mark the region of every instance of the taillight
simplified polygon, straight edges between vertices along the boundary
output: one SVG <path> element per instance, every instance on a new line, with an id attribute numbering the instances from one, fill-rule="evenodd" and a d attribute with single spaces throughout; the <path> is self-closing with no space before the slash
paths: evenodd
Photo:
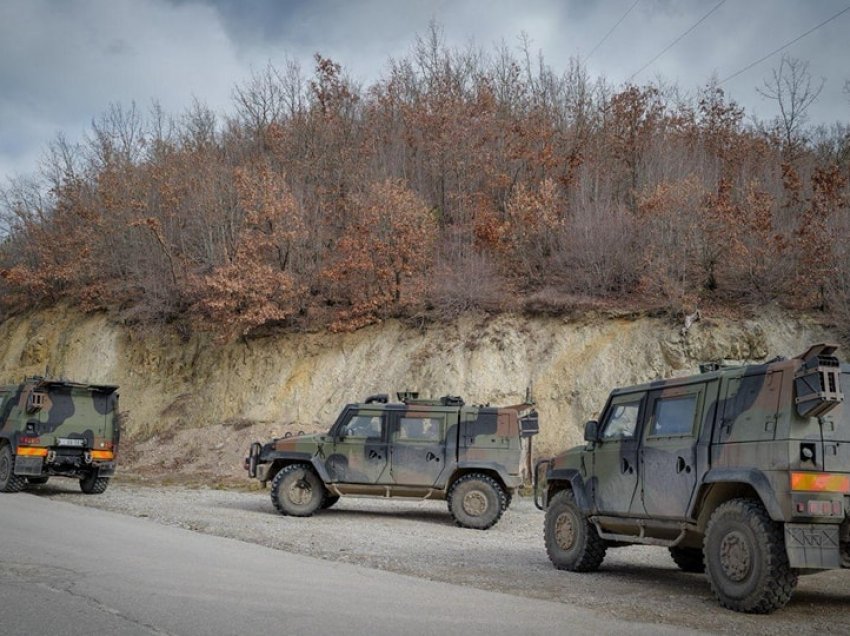
<path id="1" fill-rule="evenodd" d="M 109 450 L 91 450 L 91 459 L 97 461 L 109 461 L 114 459 L 114 455 L 113 451 Z"/>
<path id="2" fill-rule="evenodd" d="M 842 474 L 798 472 L 791 472 L 791 491 L 826 492 L 850 494 L 850 475 Z"/>
<path id="3" fill-rule="evenodd" d="M 48 449 L 43 447 L 35 447 L 19 446 L 17 450 L 17 455 L 21 456 L 38 457 L 46 457 L 48 453 Z"/>

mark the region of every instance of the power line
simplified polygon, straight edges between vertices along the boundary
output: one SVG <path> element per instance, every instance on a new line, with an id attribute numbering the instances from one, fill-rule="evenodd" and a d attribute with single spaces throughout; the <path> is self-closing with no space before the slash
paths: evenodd
<path id="1" fill-rule="evenodd" d="M 764 56 L 725 78 L 719 82 L 719 85 L 724 83 L 738 76 L 776 54 L 782 51 L 803 38 L 850 10 L 850 5 L 831 17 L 810 29 L 804 33 Z"/>
<path id="2" fill-rule="evenodd" d="M 651 65 L 693 30 L 726 2 L 726 0 L 720 0 L 714 7 L 705 14 L 695 23 L 683 33 L 679 36 L 653 58 L 627 79 L 630 81 L 644 70 Z"/>
<path id="3" fill-rule="evenodd" d="M 638 3 L 641 0 L 635 0 L 634 2 L 594 47 L 590 52 L 585 59 L 585 61 L 589 60 L 590 58 L 596 51 L 607 39 Z"/>

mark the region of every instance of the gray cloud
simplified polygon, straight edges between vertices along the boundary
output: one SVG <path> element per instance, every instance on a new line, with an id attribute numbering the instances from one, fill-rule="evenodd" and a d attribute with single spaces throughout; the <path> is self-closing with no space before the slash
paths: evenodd
<path id="1" fill-rule="evenodd" d="M 471 0 L 362 0 L 275 1 L 271 0 L 69 0 L 4 0 L 0 5 L 0 183 L 15 173 L 31 173 L 46 143 L 59 132 L 78 140 L 92 119 L 112 103 L 136 102 L 143 109 L 155 98 L 168 112 L 179 113 L 190 106 L 194 96 L 218 112 L 230 112 L 232 87 L 269 62 L 280 63 L 286 56 L 300 61 L 309 72 L 315 51 L 341 62 L 351 76 L 368 83 L 381 75 L 389 58 L 408 54 L 417 33 L 424 34 L 431 19 L 441 24 L 447 45 L 462 47 L 471 42 L 485 50 L 502 41 L 514 47 L 523 31 L 555 70 L 565 69 L 571 56 L 585 57 L 634 0 L 526 0 L 522 2 Z M 847 6 L 847 0 L 749 0 L 729 0 L 698 27 L 634 80 L 642 83 L 660 77 L 689 91 L 705 84 L 712 75 L 724 78 Z M 702 0 L 642 0 L 587 62 L 589 71 L 618 86 L 716 4 Z M 827 79 L 822 95 L 811 111 L 812 122 L 850 121 L 850 101 L 841 88 L 850 76 L 850 11 L 788 49 L 789 54 L 809 61 L 812 74 Z M 777 56 L 729 82 L 723 87 L 752 114 L 765 118 L 775 115 L 776 105 L 759 97 L 754 89 L 778 62 Z"/>

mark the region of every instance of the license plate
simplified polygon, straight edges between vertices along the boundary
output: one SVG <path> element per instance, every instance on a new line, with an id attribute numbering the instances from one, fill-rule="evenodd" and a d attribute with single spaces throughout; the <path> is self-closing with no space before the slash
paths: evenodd
<path id="1" fill-rule="evenodd" d="M 85 444 L 85 440 L 78 438 L 58 438 L 58 446 L 83 447 Z"/>

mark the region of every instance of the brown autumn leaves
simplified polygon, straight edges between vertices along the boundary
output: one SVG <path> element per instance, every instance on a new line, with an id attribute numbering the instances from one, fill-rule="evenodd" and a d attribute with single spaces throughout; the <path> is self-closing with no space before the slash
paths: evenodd
<path id="1" fill-rule="evenodd" d="M 782 130 L 783 121 L 747 123 L 742 110 L 713 85 L 688 99 L 673 87 L 611 87 L 574 63 L 564 74 L 515 58 L 503 48 L 492 53 L 447 51 L 434 39 L 420 42 L 409 58 L 391 62 L 384 78 L 364 88 L 347 79 L 337 64 L 318 56 L 310 79 L 289 62 L 282 71 L 270 66 L 234 91 L 234 112 L 222 119 L 200 104 L 174 119 L 155 106 L 144 118 L 136 108 L 112 107 L 94 123 L 86 142 L 76 147 L 60 139 L 51 147 L 41 181 L 17 181 L 2 192 L 2 214 L 9 233 L 0 250 L 0 306 L 5 314 L 63 301 L 88 311 L 108 309 L 134 324 L 172 323 L 182 331 L 209 330 L 223 339 L 281 329 L 354 329 L 392 317 L 422 321 L 448 319 L 466 310 L 562 313 L 580 308 L 615 306 L 679 312 L 696 308 L 756 306 L 773 302 L 838 318 L 850 317 L 850 139 L 846 128 Z"/>

